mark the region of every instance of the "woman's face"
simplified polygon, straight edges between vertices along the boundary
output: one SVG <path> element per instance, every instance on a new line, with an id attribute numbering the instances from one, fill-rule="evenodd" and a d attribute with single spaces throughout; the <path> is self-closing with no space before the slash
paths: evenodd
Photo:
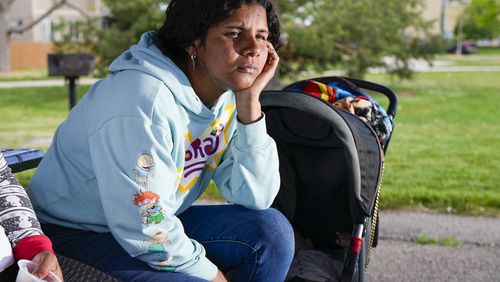
<path id="1" fill-rule="evenodd" d="M 269 33 L 266 11 L 261 5 L 255 4 L 249 5 L 242 5 L 242 7 L 234 12 L 232 16 L 226 20 L 209 29 L 205 44 L 200 44 L 199 40 L 195 43 L 197 59 L 196 60 L 196 71 L 190 73 L 193 75 L 198 76 L 197 80 L 200 81 L 202 86 L 214 91 L 221 93 L 228 89 L 237 90 L 244 89 L 250 87 L 261 72 L 267 60 L 268 54 L 268 45 L 270 44 L 267 40 Z M 192 67 L 189 63 L 187 67 Z"/>

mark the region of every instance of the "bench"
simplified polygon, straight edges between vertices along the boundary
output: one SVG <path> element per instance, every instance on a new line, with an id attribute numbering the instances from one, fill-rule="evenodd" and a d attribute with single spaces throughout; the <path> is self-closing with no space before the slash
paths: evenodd
<path id="1" fill-rule="evenodd" d="M 0 148 L 0 152 L 1 151 L 8 165 L 11 169 L 13 174 L 15 173 L 30 169 L 37 167 L 44 155 L 44 151 L 33 149 L 26 149 Z"/>

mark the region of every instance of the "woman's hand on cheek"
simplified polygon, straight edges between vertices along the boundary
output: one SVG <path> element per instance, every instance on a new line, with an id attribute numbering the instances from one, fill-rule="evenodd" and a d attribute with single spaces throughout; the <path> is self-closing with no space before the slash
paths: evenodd
<path id="1" fill-rule="evenodd" d="M 243 93 L 252 95 L 253 94 L 259 94 L 265 87 L 273 77 L 278 65 L 279 57 L 277 53 L 274 49 L 271 43 L 267 43 L 267 60 L 260 73 L 252 85 L 248 88 L 237 91 Z"/>
<path id="2" fill-rule="evenodd" d="M 268 43 L 268 53 L 267 60 L 261 72 L 250 87 L 235 91 L 236 97 L 236 102 L 238 117 L 239 121 L 244 124 L 252 123 L 260 119 L 262 114 L 259 99 L 260 94 L 265 87 L 273 77 L 277 68 L 279 60 L 279 57 L 277 53 L 274 49 L 271 43 Z"/>
<path id="3" fill-rule="evenodd" d="M 254 83 L 250 88 L 254 88 L 255 91 L 260 94 L 260 93 L 266 86 L 274 76 L 276 70 L 279 62 L 279 57 L 272 44 L 268 42 L 268 53 L 267 60 L 260 74 L 256 79 Z"/>

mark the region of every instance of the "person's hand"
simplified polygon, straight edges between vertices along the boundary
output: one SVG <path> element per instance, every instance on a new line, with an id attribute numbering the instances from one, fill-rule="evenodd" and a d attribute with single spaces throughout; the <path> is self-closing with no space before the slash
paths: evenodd
<path id="1" fill-rule="evenodd" d="M 250 87 L 236 91 L 236 102 L 238 117 L 239 121 L 244 124 L 248 124 L 257 121 L 261 116 L 261 110 L 259 98 L 261 92 L 273 77 L 278 65 L 279 57 L 273 46 L 270 42 L 267 42 L 267 60 L 261 72 Z"/>
<path id="2" fill-rule="evenodd" d="M 228 282 L 228 280 L 223 273 L 219 270 L 218 271 L 216 277 L 210 282 Z"/>
<path id="3" fill-rule="evenodd" d="M 54 273 L 61 281 L 64 281 L 61 269 L 58 263 L 57 258 L 53 253 L 46 251 L 39 253 L 32 258 L 32 261 L 38 264 L 38 265 L 33 272 L 33 275 L 43 279 L 48 275 L 50 271 Z"/>
<path id="4" fill-rule="evenodd" d="M 259 95 L 260 93 L 265 87 L 273 77 L 278 65 L 279 61 L 279 57 L 273 46 L 270 42 L 267 42 L 267 49 L 268 53 L 266 62 L 261 72 L 252 85 L 248 88 L 237 91 L 239 93 L 250 95 Z"/>

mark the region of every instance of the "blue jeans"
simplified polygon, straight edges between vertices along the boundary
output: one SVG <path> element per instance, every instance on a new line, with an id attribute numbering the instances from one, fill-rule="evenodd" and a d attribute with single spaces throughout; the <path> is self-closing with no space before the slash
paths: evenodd
<path id="1" fill-rule="evenodd" d="M 205 247 L 207 256 L 224 273 L 229 273 L 232 281 L 284 281 L 294 253 L 294 237 L 292 228 L 287 219 L 276 209 L 252 210 L 236 205 L 215 205 L 213 206 L 192 206 L 179 216 L 188 237 L 196 240 Z M 52 239 L 56 252 L 83 262 L 124 281 L 205 281 L 185 274 L 160 271 L 150 267 L 145 263 L 127 254 L 110 233 L 98 233 L 68 228 L 56 225 L 46 224 L 41 226 L 46 235 Z"/>

